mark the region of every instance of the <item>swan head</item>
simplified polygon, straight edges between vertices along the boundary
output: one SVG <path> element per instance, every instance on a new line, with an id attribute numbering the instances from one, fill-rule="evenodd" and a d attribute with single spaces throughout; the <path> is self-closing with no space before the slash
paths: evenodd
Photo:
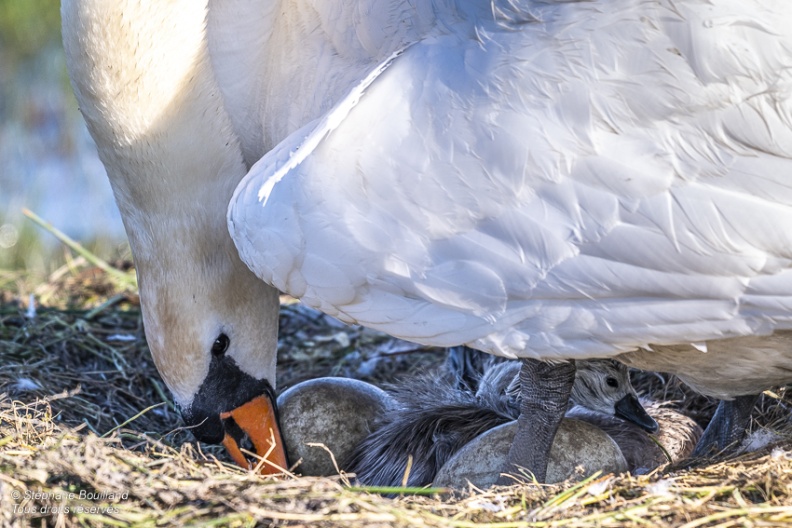
<path id="1" fill-rule="evenodd" d="M 618 361 L 607 359 L 602 360 L 576 361 L 576 376 L 572 391 L 571 399 L 578 404 L 591 410 L 618 417 L 635 424 L 650 433 L 656 433 L 659 427 L 657 423 L 646 411 L 641 404 L 631 383 L 627 367 Z"/>
<path id="2" fill-rule="evenodd" d="M 109 2 L 101 0 L 64 0 L 61 7 L 64 50 L 75 96 L 108 174 L 134 256 L 146 336 L 154 362 L 197 439 L 225 443 L 238 462 L 243 463 L 239 443 L 247 434 L 258 452 L 266 451 L 270 436 L 282 447 L 275 409 L 274 392 L 279 303 L 277 291 L 257 279 L 240 260 L 227 228 L 226 211 L 234 189 L 247 171 L 239 142 L 228 117 L 212 67 L 207 30 L 208 2 L 191 0 L 163 2 Z M 279 456 L 274 463 L 285 464 L 285 456 Z M 276 445 L 273 452 L 284 453 Z"/>
<path id="3" fill-rule="evenodd" d="M 248 465 L 240 449 L 247 439 L 251 442 L 250 450 L 263 455 L 271 450 L 272 473 L 287 466 L 278 424 L 275 397 L 275 379 L 279 301 L 277 291 L 257 279 L 240 260 L 227 232 L 222 225 L 211 228 L 211 222 L 203 223 L 199 217 L 185 229 L 161 230 L 158 234 L 169 233 L 168 239 L 161 236 L 155 252 L 144 251 L 145 241 L 134 240 L 144 323 L 148 344 L 158 370 L 172 393 L 186 424 L 198 440 L 210 443 L 223 443 L 238 464 Z"/>

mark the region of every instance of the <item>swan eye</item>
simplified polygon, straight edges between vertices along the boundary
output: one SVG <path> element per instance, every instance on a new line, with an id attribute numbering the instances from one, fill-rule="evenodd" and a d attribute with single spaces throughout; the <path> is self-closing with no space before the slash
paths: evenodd
<path id="1" fill-rule="evenodd" d="M 213 344 L 211 350 L 212 355 L 216 356 L 220 356 L 224 354 L 227 350 L 230 344 L 230 338 L 226 334 L 222 333 L 216 338 Z"/>
<path id="2" fill-rule="evenodd" d="M 616 388 L 618 387 L 618 382 L 615 378 L 611 377 L 608 377 L 606 380 L 606 384 L 611 387 Z"/>

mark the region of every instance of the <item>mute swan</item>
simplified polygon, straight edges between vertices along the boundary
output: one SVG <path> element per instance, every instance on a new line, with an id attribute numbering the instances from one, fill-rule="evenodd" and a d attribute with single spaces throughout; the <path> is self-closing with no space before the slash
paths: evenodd
<path id="1" fill-rule="evenodd" d="M 243 261 L 266 282 L 331 315 L 421 343 L 444 346 L 462 343 L 489 353 L 522 358 L 522 410 L 509 468 L 526 467 L 543 480 L 548 452 L 575 378 L 574 359 L 626 356 L 631 365 L 683 374 L 701 392 L 737 399 L 723 403 L 698 453 L 741 436 L 755 394 L 773 384 L 792 380 L 792 220 L 792 7 L 787 2 L 622 0 L 583 2 L 514 1 L 465 2 L 467 14 L 382 61 L 324 116 L 291 135 L 256 163 L 236 190 L 229 209 L 229 228 Z"/>
<path id="2" fill-rule="evenodd" d="M 277 444 L 270 458 L 273 472 L 286 465 L 274 404 L 275 373 L 279 301 L 277 290 L 257 279 L 240 260 L 226 226 L 226 212 L 233 191 L 252 163 L 287 135 L 324 112 L 376 64 L 435 27 L 435 7 L 428 2 L 413 6 L 399 1 L 387 10 L 373 0 L 314 1 L 173 0 L 166 2 L 141 3 L 112 0 L 63 0 L 61 7 L 63 39 L 69 75 L 78 103 L 108 174 L 136 263 L 146 337 L 155 363 L 197 439 L 224 443 L 237 461 L 244 459 L 237 445 L 240 430 L 250 433 L 259 452 L 267 452 L 271 435 Z"/>
<path id="3" fill-rule="evenodd" d="M 147 337 L 156 365 L 198 438 L 235 444 L 225 433 L 267 416 L 260 429 L 279 442 L 273 400 L 278 294 L 252 274 L 330 314 L 423 343 L 471 346 L 494 354 L 523 358 L 524 388 L 521 428 L 510 460 L 543 478 L 549 446 L 571 389 L 575 359 L 616 356 L 641 348 L 633 364 L 665 358 L 664 346 L 707 342 L 684 351 L 684 361 L 665 362 L 670 370 L 698 372 L 730 362 L 731 346 L 714 347 L 713 340 L 766 335 L 792 327 L 792 240 L 789 182 L 789 74 L 792 10 L 785 2 L 621 0 L 582 2 L 534 2 L 519 0 L 435 0 L 412 4 L 405 0 L 175 1 L 143 5 L 99 0 L 65 0 L 62 5 L 63 33 L 70 77 L 81 109 L 107 169 L 136 260 Z M 747 396 L 782 378 L 791 370 L 783 350 L 732 368 L 714 381 L 726 397 Z M 713 436 L 720 442 L 739 428 L 737 400 Z M 756 384 L 734 386 L 736 374 Z M 228 203 L 228 230 L 222 221 Z"/>

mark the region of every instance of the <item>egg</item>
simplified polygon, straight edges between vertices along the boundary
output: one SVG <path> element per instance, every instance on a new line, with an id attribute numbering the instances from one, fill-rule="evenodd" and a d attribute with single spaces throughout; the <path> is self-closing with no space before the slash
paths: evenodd
<path id="1" fill-rule="evenodd" d="M 338 474 L 338 469 L 345 469 L 340 466 L 358 443 L 370 433 L 374 420 L 389 407 L 391 398 L 386 392 L 370 384 L 354 379 L 327 377 L 310 380 L 294 386 L 283 392 L 277 399 L 281 431 L 287 454 L 291 464 L 298 464 L 294 471 L 305 476 L 328 476 Z"/>
<path id="2" fill-rule="evenodd" d="M 595 426 L 578 420 L 564 419 L 561 423 L 551 448 L 547 474 L 547 483 L 559 482 L 576 475 L 587 476 L 599 470 L 609 473 L 620 473 L 627 470 L 627 464 L 621 451 L 612 438 Z M 439 471 L 432 485 L 440 487 L 459 488 L 467 486 L 468 482 L 479 488 L 485 488 L 494 484 L 506 466 L 508 455 L 517 427 L 517 422 L 513 421 L 492 429 L 480 435 L 467 444 L 448 461 Z M 577 469 L 582 466 L 582 473 Z"/>

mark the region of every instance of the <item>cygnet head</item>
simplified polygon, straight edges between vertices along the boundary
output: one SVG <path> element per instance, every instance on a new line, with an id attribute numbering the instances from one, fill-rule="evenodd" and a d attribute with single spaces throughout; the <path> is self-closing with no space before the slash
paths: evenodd
<path id="1" fill-rule="evenodd" d="M 657 433 L 658 425 L 642 406 L 631 383 L 628 368 L 623 364 L 614 360 L 582 360 L 576 362 L 576 374 L 571 396 L 573 402 L 592 411 L 618 417 L 635 424 L 650 433 Z M 511 366 L 502 367 L 509 375 L 511 382 L 506 390 L 506 395 L 515 400 L 519 397 L 520 389 L 517 363 L 513 362 Z M 486 387 L 495 387 L 490 376 L 481 379 L 490 379 Z M 482 384 L 481 390 L 487 390 Z"/>
<path id="2" fill-rule="evenodd" d="M 646 411 L 638 400 L 637 394 L 631 383 L 628 368 L 623 364 L 613 359 L 577 361 L 576 376 L 572 391 L 571 399 L 576 403 L 591 410 L 618 417 L 636 424 L 648 432 L 655 433 L 658 429 L 658 424 Z"/>

